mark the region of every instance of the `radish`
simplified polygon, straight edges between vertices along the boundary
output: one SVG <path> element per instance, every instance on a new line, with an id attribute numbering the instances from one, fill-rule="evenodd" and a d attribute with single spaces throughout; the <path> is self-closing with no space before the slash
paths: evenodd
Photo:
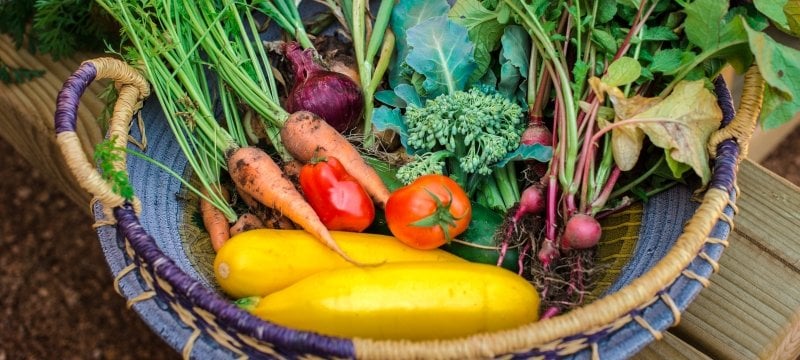
<path id="1" fill-rule="evenodd" d="M 501 242 L 500 255 L 497 262 L 498 267 L 502 264 L 509 246 L 512 241 L 513 236 L 519 225 L 525 215 L 534 215 L 541 214 L 545 209 L 545 199 L 542 186 L 538 184 L 534 184 L 525 189 L 520 196 L 518 205 L 509 220 L 510 224 L 506 227 L 505 234 Z"/>
<path id="2" fill-rule="evenodd" d="M 569 219 L 562 235 L 561 244 L 563 249 L 588 249 L 598 244 L 602 231 L 599 222 L 592 216 L 584 214 L 576 214 Z"/>
<path id="3" fill-rule="evenodd" d="M 542 187 L 538 184 L 534 184 L 525 189 L 520 196 L 519 206 L 513 215 L 511 220 L 514 224 L 518 223 L 523 216 L 527 214 L 541 214 L 545 209 L 545 199 Z"/>
<path id="4" fill-rule="evenodd" d="M 552 146 L 553 142 L 553 134 L 545 125 L 540 116 L 530 115 L 528 125 L 525 131 L 522 133 L 520 143 L 524 145 L 532 145 L 539 144 L 545 146 Z M 534 173 L 540 178 L 544 176 L 547 172 L 548 164 L 533 160 L 528 162 Z"/>

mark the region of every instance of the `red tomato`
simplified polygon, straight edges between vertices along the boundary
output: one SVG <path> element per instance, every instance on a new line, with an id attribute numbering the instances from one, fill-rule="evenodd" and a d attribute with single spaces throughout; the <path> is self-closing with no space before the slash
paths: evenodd
<path id="1" fill-rule="evenodd" d="M 393 235 L 406 244 L 418 249 L 432 249 L 441 246 L 466 230 L 471 218 L 471 205 L 466 193 L 455 181 L 446 176 L 440 175 L 426 175 L 419 178 L 412 183 L 393 192 L 386 203 L 385 211 L 388 226 Z"/>
<path id="2" fill-rule="evenodd" d="M 323 160 L 303 165 L 299 175 L 299 182 L 305 198 L 318 215 L 325 226 L 330 230 L 361 232 L 371 224 L 375 215 L 375 210 L 371 199 L 362 186 L 349 174 L 335 157 L 330 156 Z"/>

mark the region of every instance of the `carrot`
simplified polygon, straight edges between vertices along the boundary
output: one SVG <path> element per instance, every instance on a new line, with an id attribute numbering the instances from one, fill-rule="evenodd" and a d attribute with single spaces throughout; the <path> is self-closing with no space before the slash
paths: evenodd
<path id="1" fill-rule="evenodd" d="M 280 132 L 281 140 L 286 150 L 298 161 L 307 162 L 316 157 L 336 156 L 345 168 L 365 189 L 380 207 L 384 207 L 390 193 L 380 177 L 363 159 L 355 147 L 342 135 L 318 116 L 310 112 L 304 111 L 298 111 L 289 115 Z"/>
<path id="2" fill-rule="evenodd" d="M 286 162 L 283 167 L 284 173 L 288 176 L 295 178 L 299 176 L 300 171 L 303 165 L 302 163 L 296 160 L 292 160 L 294 161 Z"/>
<path id="3" fill-rule="evenodd" d="M 213 248 L 216 252 L 230 237 L 229 228 L 229 223 L 222 211 L 221 211 L 211 203 L 200 197 L 200 211 L 204 226 L 210 236 L 210 240 Z M 222 197 L 227 200 L 229 196 L 228 192 L 224 188 L 220 188 Z M 204 186 L 201 190 L 204 196 L 209 197 L 209 192 Z"/>
<path id="4" fill-rule="evenodd" d="M 258 202 L 251 196 L 244 191 L 244 190 L 237 186 L 236 191 L 239 196 L 242 200 L 248 207 L 251 211 L 256 209 L 260 206 L 258 206 Z"/>
<path id="5" fill-rule="evenodd" d="M 340 248 L 313 209 L 305 200 L 290 181 L 284 177 L 280 168 L 268 155 L 258 148 L 254 147 L 237 148 L 228 154 L 228 170 L 236 186 L 241 189 L 262 204 L 283 214 L 324 244 L 348 261 L 359 264 L 352 259 Z"/>
<path id="6" fill-rule="evenodd" d="M 238 234 L 249 230 L 260 229 L 265 227 L 264 223 L 257 216 L 250 213 L 246 213 L 241 215 L 237 221 L 230 229 L 230 234 L 232 237 Z"/>

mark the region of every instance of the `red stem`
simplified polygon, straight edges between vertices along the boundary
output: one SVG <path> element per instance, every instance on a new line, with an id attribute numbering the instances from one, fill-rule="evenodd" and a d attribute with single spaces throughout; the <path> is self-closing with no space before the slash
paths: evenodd
<path id="1" fill-rule="evenodd" d="M 622 171 L 615 165 L 602 191 L 592 202 L 591 207 L 594 208 L 599 208 L 605 205 Z"/>
<path id="2" fill-rule="evenodd" d="M 526 256 L 528 252 L 532 248 L 531 241 L 527 242 L 526 242 L 524 246 L 520 252 L 518 259 L 518 275 L 521 276 L 523 275 L 525 254 Z"/>

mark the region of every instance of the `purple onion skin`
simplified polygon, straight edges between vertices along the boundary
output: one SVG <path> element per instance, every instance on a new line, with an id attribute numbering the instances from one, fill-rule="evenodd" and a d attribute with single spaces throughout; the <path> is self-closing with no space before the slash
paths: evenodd
<path id="1" fill-rule="evenodd" d="M 359 86 L 347 76 L 339 73 L 326 70 L 314 61 L 310 51 L 304 50 L 296 43 L 292 42 L 286 44 L 284 48 L 286 58 L 290 61 L 294 74 L 295 82 L 284 104 L 287 112 L 308 111 L 316 114 L 341 133 L 346 133 L 355 129 L 359 124 L 364 108 L 363 94 Z"/>

